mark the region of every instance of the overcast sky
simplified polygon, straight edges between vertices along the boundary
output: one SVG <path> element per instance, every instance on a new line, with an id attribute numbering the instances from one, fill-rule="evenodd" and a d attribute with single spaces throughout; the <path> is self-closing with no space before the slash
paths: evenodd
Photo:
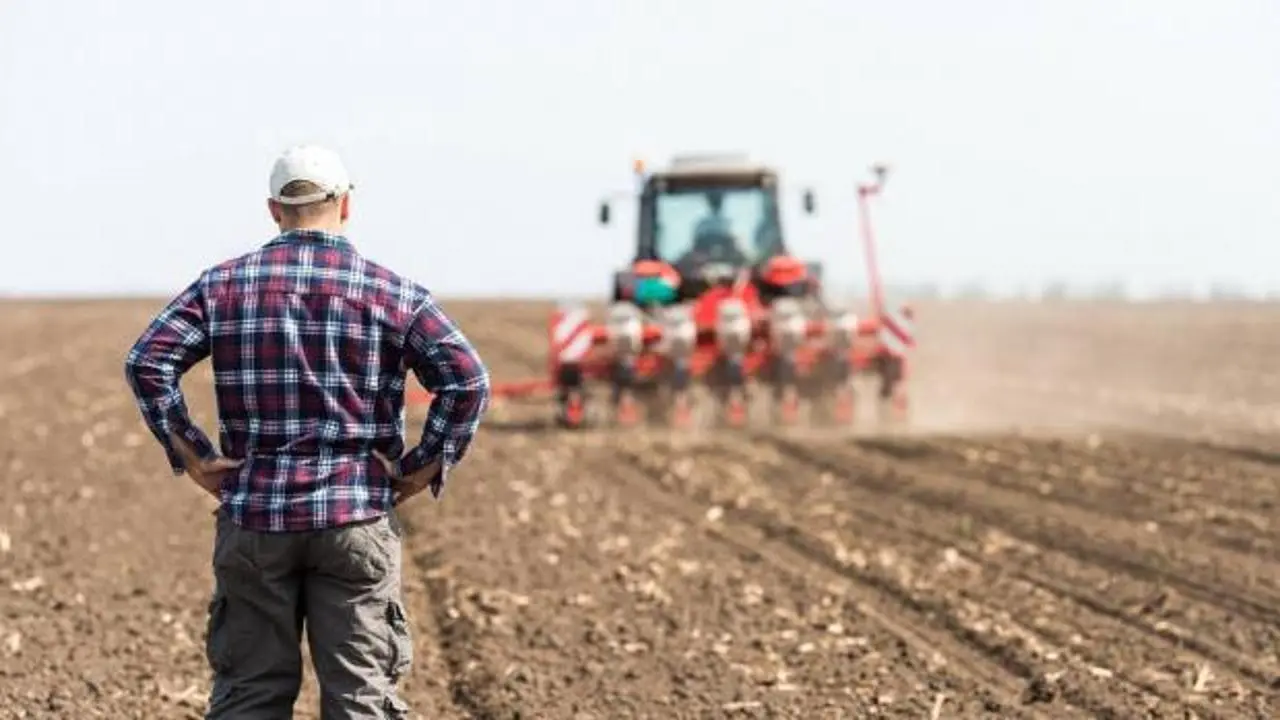
<path id="1" fill-rule="evenodd" d="M 0 0 L 0 196 L 5 216 L 0 292 L 170 293 L 211 264 L 261 245 L 275 232 L 265 209 L 268 171 L 277 152 L 298 141 L 328 144 L 344 154 L 358 185 L 351 238 L 363 252 L 443 294 L 604 293 L 611 270 L 630 257 L 629 211 L 607 230 L 594 224 L 599 195 L 629 188 L 632 158 L 658 163 L 680 150 L 741 150 L 779 166 L 791 190 L 785 223 L 799 254 L 825 260 L 836 281 L 853 283 L 863 276 L 854 231 L 853 185 L 876 160 L 895 168 L 877 212 L 885 274 L 904 279 L 1007 284 L 1120 276 L 1144 284 L 1221 278 L 1280 288 L 1280 3 L 1275 0 L 1004 0 L 869 2 L 858 0 L 626 0 L 306 1 Z M 806 184 L 818 191 L 820 217 L 802 217 L 796 193 Z"/>

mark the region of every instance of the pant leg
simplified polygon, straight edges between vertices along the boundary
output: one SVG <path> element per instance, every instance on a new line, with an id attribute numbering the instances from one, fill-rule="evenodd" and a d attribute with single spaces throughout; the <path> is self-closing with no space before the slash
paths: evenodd
<path id="1" fill-rule="evenodd" d="M 302 614 L 302 572 L 307 540 L 303 534 L 259 533 L 242 529 L 219 511 L 213 561 L 215 588 L 210 605 L 206 651 L 214 676 L 206 720 L 286 720 L 292 717 L 302 678 L 301 642 Z"/>
<path id="2" fill-rule="evenodd" d="M 396 684 L 412 663 L 412 644 L 401 597 L 401 531 L 394 514 L 369 522 L 315 533 L 311 539 L 305 588 L 307 603 L 307 632 L 321 696 L 321 716 L 323 720 L 360 720 L 378 718 L 408 718 L 408 708 L 397 695 Z"/>

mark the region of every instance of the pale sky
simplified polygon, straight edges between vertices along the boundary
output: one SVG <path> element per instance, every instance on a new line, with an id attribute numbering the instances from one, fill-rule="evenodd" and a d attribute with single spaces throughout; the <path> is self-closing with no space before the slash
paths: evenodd
<path id="1" fill-rule="evenodd" d="M 1276 0 L 1002 0 L 879 2 L 856 0 L 480 0 L 452 1 L 221 0 L 217 2 L 0 0 L 0 196 L 5 215 L 0 293 L 172 293 L 211 264 L 262 245 L 275 232 L 264 205 L 271 162 L 283 147 L 304 141 L 330 145 L 343 154 L 357 183 L 351 238 L 360 250 L 441 294 L 604 294 L 613 269 L 630 259 L 632 213 L 621 207 L 609 229 L 594 224 L 600 195 L 630 188 L 633 157 L 660 164 L 677 151 L 741 151 L 778 166 L 791 192 L 783 221 L 797 253 L 825 261 L 834 283 L 855 283 L 864 277 L 854 231 L 854 186 L 871 162 L 886 161 L 895 169 L 876 212 L 885 274 L 901 280 L 1009 284 L 1122 277 L 1140 284 L 1227 279 L 1258 287 L 1280 288 L 1280 7 Z M 797 192 L 806 184 L 818 191 L 819 217 L 801 216 Z"/>

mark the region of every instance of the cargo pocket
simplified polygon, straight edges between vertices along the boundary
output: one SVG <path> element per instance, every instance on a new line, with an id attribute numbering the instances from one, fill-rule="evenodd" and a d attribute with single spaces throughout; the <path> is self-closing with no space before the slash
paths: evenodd
<path id="1" fill-rule="evenodd" d="M 388 668 L 388 675 L 393 682 L 398 681 L 410 668 L 413 658 L 413 652 L 412 641 L 406 615 L 400 602 L 391 599 L 387 606 L 387 617 L 390 633 L 390 664 Z"/>
<path id="2" fill-rule="evenodd" d="M 228 655 L 228 641 L 226 630 L 226 611 L 227 601 L 225 596 L 219 594 L 209 603 L 206 633 L 206 658 L 210 666 L 215 672 L 222 673 L 227 671 L 230 666 Z"/>

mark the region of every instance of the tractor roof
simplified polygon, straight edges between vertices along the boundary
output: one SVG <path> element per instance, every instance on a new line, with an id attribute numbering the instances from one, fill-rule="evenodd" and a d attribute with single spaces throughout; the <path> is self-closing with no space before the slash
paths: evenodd
<path id="1" fill-rule="evenodd" d="M 655 172 L 656 175 L 668 177 L 744 175 L 772 174 L 772 169 L 759 163 L 751 161 L 745 154 L 727 153 L 702 153 L 700 154 L 683 154 L 673 157 L 668 166 Z"/>

